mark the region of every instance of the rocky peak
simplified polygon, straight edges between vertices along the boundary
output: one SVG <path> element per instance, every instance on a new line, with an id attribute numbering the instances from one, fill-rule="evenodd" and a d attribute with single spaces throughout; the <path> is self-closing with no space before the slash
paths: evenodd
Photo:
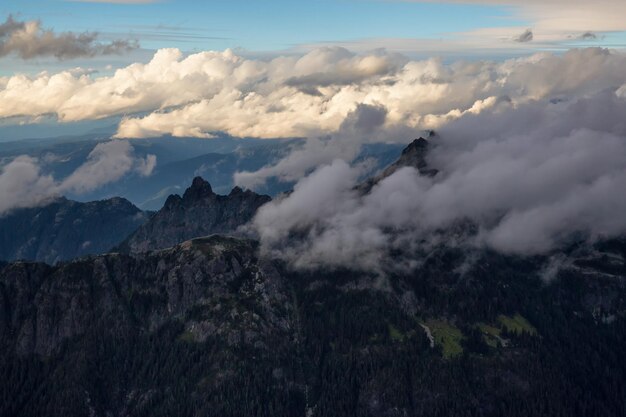
<path id="1" fill-rule="evenodd" d="M 421 175 L 430 176 L 434 176 L 439 172 L 428 165 L 427 157 L 432 147 L 431 140 L 420 137 L 411 142 L 402 152 L 398 160 L 386 168 L 383 172 L 359 185 L 357 189 L 364 193 L 369 192 L 373 186 L 385 178 L 390 176 L 402 167 L 412 167 L 417 169 Z M 428 136 L 430 138 L 434 137 L 435 133 L 431 131 Z"/>
<path id="2" fill-rule="evenodd" d="M 409 144 L 403 151 L 398 161 L 389 167 L 386 171 L 391 169 L 389 175 L 397 170 L 399 167 L 410 166 L 418 169 L 421 174 L 431 176 L 436 175 L 437 171 L 429 168 L 426 159 L 428 153 L 431 147 L 430 143 L 427 139 L 420 137 Z"/>
<path id="3" fill-rule="evenodd" d="M 427 140 L 422 137 L 418 137 L 420 138 L 415 139 L 402 151 L 402 155 L 413 154 L 411 153 L 421 152 L 425 151 L 428 148 L 429 144 L 428 140 Z"/>
<path id="4" fill-rule="evenodd" d="M 233 188 L 229 195 L 218 195 L 213 192 L 209 183 L 200 177 L 196 177 L 191 185 L 185 192 L 182 198 L 176 195 L 170 196 L 161 210 L 157 213 L 145 224 L 127 238 L 116 250 L 123 252 L 135 253 L 171 247 L 184 241 L 213 234 L 234 234 L 238 228 L 251 220 L 259 207 L 271 200 L 269 196 L 259 194 L 237 187 Z"/>
<path id="5" fill-rule="evenodd" d="M 231 191 L 229 195 L 229 196 L 233 196 L 240 195 L 244 194 L 244 190 L 240 187 L 239 186 L 235 186 Z"/>
<path id="6" fill-rule="evenodd" d="M 191 186 L 185 191 L 183 196 L 183 200 L 186 201 L 203 199 L 209 197 L 211 197 L 215 195 L 209 182 L 205 180 L 202 177 L 198 176 L 193 179 Z"/>

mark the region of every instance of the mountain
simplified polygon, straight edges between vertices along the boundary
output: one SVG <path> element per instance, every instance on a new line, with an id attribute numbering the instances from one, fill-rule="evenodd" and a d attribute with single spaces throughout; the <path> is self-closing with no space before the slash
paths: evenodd
<path id="1" fill-rule="evenodd" d="M 281 261 L 261 255 L 258 241 L 214 235 L 172 244 L 186 235 L 208 235 L 221 227 L 231 230 L 254 215 L 253 207 L 270 198 L 236 189 L 227 196 L 216 195 L 207 182 L 197 177 L 182 197 L 170 195 L 164 208 L 125 243 L 128 253 L 109 253 L 51 265 L 29 262 L 0 263 L 0 401 L 1 417 L 55 416 L 166 416 L 353 417 L 448 416 L 489 417 L 566 416 L 609 417 L 626 416 L 626 363 L 623 359 L 626 342 L 626 237 L 591 244 L 582 241 L 541 256 L 512 256 L 474 247 L 441 243 L 417 250 L 410 245 L 396 258 L 399 264 L 408 256 L 415 261 L 412 269 L 397 268 L 386 275 L 341 269 L 295 270 Z M 420 160 L 428 161 L 427 147 L 420 139 L 409 146 L 395 166 L 420 166 Z M 143 252 L 151 246 L 168 248 Z"/>
<path id="2" fill-rule="evenodd" d="M 148 220 L 149 214 L 141 211 L 127 200 L 120 198 L 85 203 L 81 203 L 63 198 L 58 198 L 40 207 L 16 209 L 0 218 L 0 259 L 7 261 L 21 259 L 52 263 L 90 254 L 105 253 Z"/>
<path id="3" fill-rule="evenodd" d="M 368 193 L 372 187 L 385 178 L 389 177 L 398 170 L 404 167 L 411 167 L 417 169 L 421 175 L 434 176 L 438 173 L 438 170 L 430 167 L 427 160 L 427 156 L 432 146 L 431 141 L 436 135 L 432 131 L 428 140 L 422 137 L 414 140 L 403 150 L 399 158 L 394 162 L 388 166 L 378 174 L 366 180 L 362 183 L 358 185 L 357 189 L 364 194 Z"/>
<path id="4" fill-rule="evenodd" d="M 159 210 L 171 193 L 182 193 L 195 176 L 201 176 L 209 181 L 216 193 L 227 194 L 234 187 L 233 176 L 238 171 L 253 172 L 269 165 L 273 165 L 286 156 L 295 148 L 302 145 L 302 140 L 292 139 L 262 139 L 236 138 L 220 135 L 214 139 L 165 137 L 143 139 L 131 142 L 136 157 L 144 158 L 148 155 L 156 155 L 157 164 L 151 176 L 144 177 L 136 173 L 130 173 L 118 181 L 108 184 L 86 193 L 65 195 L 71 199 L 81 201 L 92 201 L 118 196 L 126 198 L 142 210 Z M 58 180 L 64 179 L 84 163 L 95 146 L 106 141 L 108 137 L 100 132 L 86 135 L 4 142 L 0 141 L 0 167 L 20 155 L 27 155 L 37 158 L 43 173 L 51 175 Z M 382 169 L 397 159 L 403 148 L 401 144 L 374 143 L 364 144 L 355 162 L 367 161 L 374 170 Z M 266 184 L 258 187 L 257 192 L 274 196 L 292 189 L 293 183 L 283 182 L 271 177 Z"/>
<path id="5" fill-rule="evenodd" d="M 227 196 L 215 194 L 209 183 L 200 177 L 196 177 L 189 188 L 185 191 L 182 197 L 178 195 L 170 195 L 162 209 L 155 214 L 148 222 L 140 227 L 125 240 L 117 249 L 121 252 L 142 252 L 170 247 L 187 240 L 217 233 L 227 234 L 234 233 L 238 227 L 244 225 L 253 218 L 258 208 L 272 199 L 268 196 L 257 194 L 251 191 L 235 187 Z"/>
<path id="6" fill-rule="evenodd" d="M 53 265 L 18 262 L 0 267 L 0 410 L 1 416 L 275 416 L 542 416 L 623 416 L 626 409 L 626 364 L 622 359 L 626 340 L 626 239 L 591 247 L 581 246 L 563 252 L 563 266 L 557 275 L 546 281 L 547 257 L 519 258 L 485 251 L 467 252 L 442 246 L 427 254 L 416 254 L 422 262 L 414 272 L 385 277 L 346 271 L 293 272 L 274 260 L 259 258 L 256 241 L 215 236 L 190 241 L 169 249 L 136 255 L 109 254 Z"/>

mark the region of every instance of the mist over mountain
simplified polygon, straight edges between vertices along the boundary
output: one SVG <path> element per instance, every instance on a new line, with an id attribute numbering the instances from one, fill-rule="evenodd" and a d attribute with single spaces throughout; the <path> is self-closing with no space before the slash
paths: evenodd
<path id="1" fill-rule="evenodd" d="M 0 9 L 0 417 L 625 417 L 626 409 L 626 23 L 625 0 L 424 0 L 200 2 L 189 0 L 3 0 Z"/>

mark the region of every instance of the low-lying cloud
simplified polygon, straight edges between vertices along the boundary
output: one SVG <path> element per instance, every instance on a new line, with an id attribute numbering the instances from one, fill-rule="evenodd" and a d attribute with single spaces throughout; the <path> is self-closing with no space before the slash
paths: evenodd
<path id="1" fill-rule="evenodd" d="M 133 156 L 134 149 L 128 141 L 115 140 L 98 144 L 88 156 L 86 161 L 65 179 L 59 180 L 43 173 L 42 166 L 45 162 L 33 157 L 24 155 L 17 157 L 0 169 L 0 215 L 4 215 L 12 209 L 37 206 L 51 199 L 68 193 L 81 194 L 94 190 L 104 185 L 118 180 L 133 171 L 142 176 L 150 176 L 156 165 L 156 156 L 148 155 L 145 159 Z"/>
<path id="2" fill-rule="evenodd" d="M 574 240 L 610 238 L 626 232 L 626 124 L 626 100 L 610 90 L 568 100 L 537 100 L 518 106 L 507 104 L 476 114 L 467 114 L 443 127 L 438 137 L 431 139 L 432 149 L 428 157 L 429 164 L 440 171 L 435 177 L 422 176 L 413 168 L 403 168 L 376 185 L 369 194 L 363 195 L 355 190 L 360 171 L 340 159 L 321 167 L 297 184 L 292 194 L 262 207 L 253 224 L 266 253 L 288 260 L 293 266 L 301 268 L 330 267 L 358 267 L 367 270 L 380 270 L 390 266 L 390 251 L 409 251 L 425 250 L 442 242 L 480 248 L 487 247 L 506 253 L 525 255 L 546 253 Z M 411 267 L 410 256 L 401 267 Z M 398 268 L 397 257 L 393 261 Z"/>
<path id="3" fill-rule="evenodd" d="M 100 55 L 121 54 L 137 48 L 137 41 L 121 40 L 116 40 L 109 43 L 98 42 L 98 34 L 94 32 L 75 33 L 71 32 L 56 33 L 52 30 L 43 28 L 40 21 L 19 21 L 8 15 L 7 21 L 0 24 L 0 57 L 11 54 L 15 54 L 23 59 L 31 59 L 39 57 L 51 56 L 61 59 L 67 59 Z"/>

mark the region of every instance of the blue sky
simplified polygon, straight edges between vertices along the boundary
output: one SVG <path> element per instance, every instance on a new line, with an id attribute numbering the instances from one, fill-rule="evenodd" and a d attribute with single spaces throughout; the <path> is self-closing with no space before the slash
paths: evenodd
<path id="1" fill-rule="evenodd" d="M 381 48 L 397 51 L 408 55 L 494 58 L 521 55 L 541 50 L 563 50 L 573 47 L 595 46 L 622 47 L 626 42 L 626 24 L 619 16 L 626 12 L 626 3 L 622 0 L 599 0 L 595 2 L 572 2 L 565 0 L 451 0 L 440 1 L 348 0 L 318 0 L 304 1 L 282 0 L 216 0 L 208 1 L 186 0 L 125 0 L 3 0 L 0 4 L 0 17 L 3 21 L 10 15 L 21 21 L 40 20 L 43 28 L 62 33 L 98 32 L 100 40 L 137 39 L 142 48 L 125 57 L 108 57 L 104 61 L 98 57 L 90 60 L 93 66 L 102 69 L 104 63 L 116 67 L 137 61 L 145 61 L 155 49 L 173 46 L 187 52 L 236 48 L 250 55 L 296 53 L 322 45 L 339 45 L 358 52 Z M 84 59 L 62 63 L 55 59 L 17 60 L 8 55 L 0 69 L 0 74 L 6 75 L 17 71 L 31 73 L 44 66 L 52 70 L 64 67 L 85 66 Z M 514 42 L 528 28 L 533 32 L 532 42 Z M 592 35 L 582 40 L 584 32 Z"/>
<path id="2" fill-rule="evenodd" d="M 2 15 L 14 14 L 25 20 L 41 19 L 45 25 L 59 31 L 97 31 L 106 36 L 137 36 L 144 48 L 177 47 L 187 50 L 220 49 L 238 47 L 254 51 L 269 51 L 289 49 L 299 45 L 373 38 L 425 38 L 435 39 L 448 36 L 452 33 L 469 31 L 480 28 L 529 24 L 511 15 L 510 7 L 500 6 L 373 1 L 327 0 L 304 1 L 282 0 L 256 1 L 231 0 L 208 1 L 174 0 L 148 4 L 122 4 L 70 2 L 58 0 L 5 0 L 0 7 Z"/>

